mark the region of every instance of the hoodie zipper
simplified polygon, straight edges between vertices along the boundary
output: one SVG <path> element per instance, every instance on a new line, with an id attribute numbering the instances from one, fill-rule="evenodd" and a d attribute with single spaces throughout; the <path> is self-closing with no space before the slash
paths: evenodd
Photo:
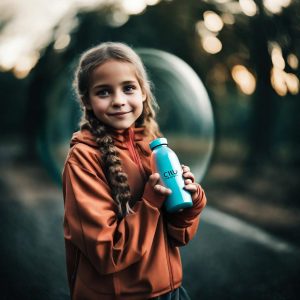
<path id="1" fill-rule="evenodd" d="M 147 177 L 140 159 L 139 155 L 136 150 L 135 148 L 134 139 L 134 132 L 132 128 L 129 128 L 129 139 L 127 143 L 130 154 L 134 161 L 137 165 L 141 174 L 146 181 L 146 177 Z"/>
<path id="2" fill-rule="evenodd" d="M 134 132 L 132 128 L 129 128 L 129 141 L 127 142 L 129 151 L 134 161 L 137 165 L 139 168 L 141 174 L 146 180 L 146 174 L 145 172 L 139 156 L 135 148 L 134 139 Z M 168 246 L 167 233 L 165 227 L 166 229 L 165 225 L 164 231 L 165 249 L 167 258 L 167 262 L 170 280 L 171 291 L 172 290 L 174 289 L 173 278 L 173 274 L 171 266 L 170 256 Z"/>

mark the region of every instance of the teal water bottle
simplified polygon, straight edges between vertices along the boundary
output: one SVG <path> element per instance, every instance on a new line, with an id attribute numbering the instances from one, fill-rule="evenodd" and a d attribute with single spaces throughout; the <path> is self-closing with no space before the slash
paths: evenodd
<path id="1" fill-rule="evenodd" d="M 184 180 L 182 174 L 182 168 L 178 158 L 174 151 L 169 148 L 166 138 L 159 138 L 152 141 L 149 145 L 152 151 L 151 160 L 151 167 L 153 172 L 159 173 L 164 186 L 172 190 L 172 194 L 168 196 L 164 204 L 167 211 L 170 212 L 175 212 L 179 210 L 184 208 L 193 206 L 193 202 L 190 193 L 184 189 Z"/>

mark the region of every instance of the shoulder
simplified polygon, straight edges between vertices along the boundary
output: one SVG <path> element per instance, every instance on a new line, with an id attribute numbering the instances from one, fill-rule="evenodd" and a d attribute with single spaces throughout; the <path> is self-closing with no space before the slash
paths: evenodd
<path id="1" fill-rule="evenodd" d="M 71 149 L 70 149 L 66 160 L 65 165 L 69 164 L 70 165 L 75 165 L 87 171 L 96 175 L 102 174 L 101 155 L 99 150 L 84 143 L 78 143 L 74 145 L 73 145 Z"/>

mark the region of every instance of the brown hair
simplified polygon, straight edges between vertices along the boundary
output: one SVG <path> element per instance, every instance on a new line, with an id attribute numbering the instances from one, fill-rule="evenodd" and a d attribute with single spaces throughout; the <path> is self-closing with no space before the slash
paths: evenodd
<path id="1" fill-rule="evenodd" d="M 102 156 L 101 156 L 105 169 L 104 171 L 111 189 L 113 198 L 118 206 L 119 217 L 123 217 L 127 214 L 131 212 L 130 204 L 131 195 L 128 183 L 127 175 L 122 169 L 121 162 L 117 150 L 106 126 L 96 117 L 91 109 L 87 109 L 86 105 L 89 101 L 89 89 L 90 77 L 94 69 L 109 60 L 116 60 L 130 63 L 135 66 L 137 79 L 140 85 L 142 90 L 146 95 L 146 99 L 143 103 L 143 112 L 136 122 L 136 126 L 145 128 L 144 134 L 153 138 L 161 135 L 155 118 L 155 112 L 154 108 L 158 107 L 154 97 L 151 91 L 151 86 L 143 64 L 139 56 L 130 47 L 123 43 L 111 42 L 106 42 L 90 49 L 83 53 L 76 71 L 73 85 L 78 97 L 81 108 L 83 112 L 80 124 L 80 129 L 89 129 L 94 136 Z"/>

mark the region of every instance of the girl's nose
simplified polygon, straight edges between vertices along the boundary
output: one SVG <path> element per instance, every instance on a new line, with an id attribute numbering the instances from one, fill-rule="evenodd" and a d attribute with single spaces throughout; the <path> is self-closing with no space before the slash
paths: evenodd
<path id="1" fill-rule="evenodd" d="M 112 101 L 112 105 L 115 106 L 119 107 L 120 106 L 124 106 L 126 101 L 125 96 L 120 93 L 116 93 L 113 98 Z"/>

